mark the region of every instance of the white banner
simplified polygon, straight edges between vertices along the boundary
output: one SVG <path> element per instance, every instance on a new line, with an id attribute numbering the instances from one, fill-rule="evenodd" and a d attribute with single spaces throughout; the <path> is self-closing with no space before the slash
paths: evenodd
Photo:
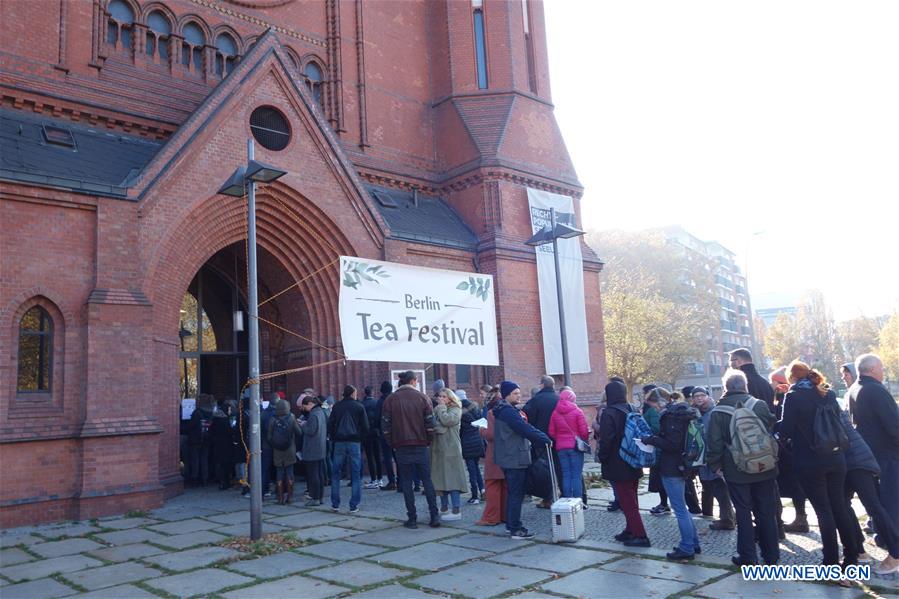
<path id="1" fill-rule="evenodd" d="M 339 311 L 341 335 L 345 355 L 351 360 L 480 365 L 499 365 L 493 279 L 492 275 L 434 269 L 387 262 L 342 256 L 340 262 L 340 284 Z"/>
<path id="2" fill-rule="evenodd" d="M 589 373 L 590 369 L 584 294 L 583 265 L 579 238 L 558 239 L 559 257 L 570 369 L 571 373 Z M 536 247 L 538 282 L 546 374 L 563 374 L 562 348 L 559 319 L 553 247 L 551 243 Z M 576 228 L 573 198 L 544 191 L 528 188 L 528 192 L 532 229 L 535 234 L 550 223 L 550 208 L 555 208 L 556 221 Z"/>

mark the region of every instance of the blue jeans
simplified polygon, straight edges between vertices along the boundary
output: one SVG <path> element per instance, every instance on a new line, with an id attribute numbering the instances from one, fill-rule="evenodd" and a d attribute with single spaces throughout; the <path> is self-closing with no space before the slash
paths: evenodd
<path id="1" fill-rule="evenodd" d="M 479 458 L 466 458 L 465 461 L 468 473 L 471 492 L 471 498 L 477 498 L 480 496 L 480 492 L 485 488 L 484 482 L 479 467 Z"/>
<path id="2" fill-rule="evenodd" d="M 668 477 L 662 476 L 662 482 L 668 496 L 668 500 L 677 520 L 681 539 L 678 548 L 685 553 L 693 554 L 700 546 L 695 525 L 686 505 L 685 496 L 685 480 L 681 477 Z"/>
<path id="3" fill-rule="evenodd" d="M 562 497 L 579 498 L 583 495 L 582 473 L 584 460 L 584 454 L 576 449 L 563 449 L 558 451 L 559 459 L 561 464 L 562 476 Z"/>
<path id="4" fill-rule="evenodd" d="M 453 508 L 460 508 L 461 504 L 460 491 L 457 490 L 449 491 L 442 492 L 440 500 L 442 510 L 448 508 L 449 500 L 451 497 Z"/>
<path id="5" fill-rule="evenodd" d="M 350 442 L 336 441 L 334 445 L 334 453 L 331 476 L 331 503 L 333 508 L 338 508 L 340 504 L 341 473 L 344 467 L 345 462 L 349 461 L 352 487 L 350 502 L 350 509 L 356 508 L 361 500 L 361 477 L 362 467 L 361 446 L 360 442 Z"/>
<path id="6" fill-rule="evenodd" d="M 507 494 L 506 528 L 513 533 L 523 528 L 521 520 L 522 503 L 524 499 L 526 476 L 527 469 L 523 468 L 519 469 L 512 469 L 502 468 L 508 489 Z"/>

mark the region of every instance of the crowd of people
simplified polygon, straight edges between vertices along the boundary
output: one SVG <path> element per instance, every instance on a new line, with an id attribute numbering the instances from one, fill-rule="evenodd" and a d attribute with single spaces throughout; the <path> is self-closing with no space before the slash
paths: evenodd
<path id="1" fill-rule="evenodd" d="M 585 457 L 592 452 L 591 431 L 603 479 L 610 483 L 614 497 L 607 510 L 624 512 L 626 526 L 614 539 L 630 547 L 651 547 L 638 505 L 638 485 L 648 469 L 648 491 L 659 494 L 659 504 L 648 511 L 652 516 L 674 515 L 681 541 L 666 556 L 672 560 L 692 560 L 702 549 L 694 515 L 708 517 L 710 531 L 737 530 L 734 565 L 777 564 L 785 532 L 808 532 L 807 503 L 816 513 L 825 564 L 846 566 L 871 560 L 864 547 L 867 532 L 889 555 L 873 569 L 877 574 L 899 573 L 899 408 L 883 383 L 883 365 L 878 356 L 868 353 L 841 367 L 848 391 L 839 399 L 821 373 L 798 360 L 772 371 L 767 380 L 758 372 L 747 349 L 730 352 L 730 368 L 722 379 L 724 393 L 717 401 L 705 387 L 688 387 L 675 391 L 648 384 L 636 402 L 622 379 L 613 376 L 605 387 L 591 428 L 572 388 L 557 389 L 554 378 L 545 375 L 525 403 L 521 388 L 511 380 L 481 387 L 475 399 L 436 380 L 428 396 L 420 390 L 414 371 L 401 373 L 397 387 L 384 381 L 378 398 L 368 386 L 360 400 L 356 388 L 348 385 L 337 403 L 306 389 L 296 400 L 297 418 L 284 396 L 268 393 L 262 404 L 262 485 L 266 497 L 271 496 L 269 478 L 274 473 L 277 502 L 292 503 L 296 470 L 306 479 L 305 506 L 320 506 L 325 501 L 324 488 L 330 485 L 330 508 L 340 510 L 342 479 L 350 479 L 349 512 L 359 512 L 363 488 L 403 493 L 409 529 L 417 529 L 416 493 L 426 496 L 429 527 L 461 518 L 463 494 L 469 507 L 484 503 L 477 526 L 504 526 L 514 540 L 534 537 L 521 521 L 524 498 L 536 494 L 539 508 L 549 508 L 557 489 L 535 491 L 533 467 L 541 462 L 558 472 L 558 496 L 587 500 L 583 474 Z M 216 403 L 210 396 L 201 396 L 188 426 L 189 477 L 202 485 L 209 477 L 208 464 L 213 463 L 221 488 L 229 488 L 234 478 L 246 482 L 246 451 L 234 419 L 247 416 L 246 399 Z M 851 504 L 856 494 L 870 519 L 863 531 Z M 782 498 L 792 500 L 796 519 L 785 524 Z M 363 484 L 363 453 L 370 481 Z"/>

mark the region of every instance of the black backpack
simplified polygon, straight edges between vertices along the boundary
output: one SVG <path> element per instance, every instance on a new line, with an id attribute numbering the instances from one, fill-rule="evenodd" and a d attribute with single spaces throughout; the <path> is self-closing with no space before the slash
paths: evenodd
<path id="1" fill-rule="evenodd" d="M 829 397 L 817 399 L 812 428 L 812 438 L 810 444 L 811 448 L 816 454 L 824 456 L 843 451 L 849 448 L 849 440 L 842 426 L 840 419 L 839 409 L 834 402 L 829 401 Z"/>
<path id="2" fill-rule="evenodd" d="M 281 417 L 275 417 L 272 422 L 271 446 L 275 449 L 283 451 L 288 449 L 293 438 L 293 431 L 290 426 L 290 415 Z"/>
<path id="3" fill-rule="evenodd" d="M 355 414 L 349 410 L 345 410 L 341 417 L 337 427 L 336 434 L 337 439 L 345 439 L 358 436 L 359 432 L 356 420 Z"/>

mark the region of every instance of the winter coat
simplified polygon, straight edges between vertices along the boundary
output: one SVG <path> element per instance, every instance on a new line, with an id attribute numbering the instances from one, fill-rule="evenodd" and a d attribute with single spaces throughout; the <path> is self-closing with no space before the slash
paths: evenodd
<path id="1" fill-rule="evenodd" d="M 268 430 L 269 423 L 275 414 L 275 408 L 270 402 L 266 408 L 260 408 L 260 431 L 264 432 Z M 273 449 L 268 441 L 267 435 L 261 433 L 261 451 L 272 453 Z"/>
<path id="2" fill-rule="evenodd" d="M 473 426 L 471 423 L 481 418 L 481 409 L 475 402 L 471 402 L 467 400 L 463 400 L 463 409 L 460 428 L 460 437 L 461 441 L 463 458 L 468 459 L 475 459 L 484 457 L 485 453 L 484 441 L 481 436 L 479 427 Z"/>
<path id="3" fill-rule="evenodd" d="M 467 472 L 463 458 L 459 432 L 462 415 L 462 408 L 455 406 L 439 405 L 434 409 L 435 431 L 434 441 L 431 446 L 430 457 L 431 477 L 435 490 L 442 491 L 465 491 L 468 487 Z"/>
<path id="4" fill-rule="evenodd" d="M 765 481 L 776 477 L 778 472 L 777 468 L 763 473 L 745 473 L 738 470 L 730 452 L 731 438 L 730 431 L 731 415 L 720 411 L 714 411 L 710 417 L 707 435 L 706 456 L 707 465 L 714 472 L 721 470 L 727 483 L 748 484 Z M 719 400 L 718 405 L 734 407 L 745 404 L 752 396 L 747 393 L 734 393 L 728 392 Z M 753 408 L 753 412 L 758 416 L 769 431 L 773 428 L 773 417 L 766 403 L 760 400 Z"/>
<path id="5" fill-rule="evenodd" d="M 698 470 L 699 477 L 701 481 L 710 481 L 721 478 L 718 474 L 708 467 L 708 465 L 700 466 Z M 706 411 L 707 412 L 701 414 L 702 428 L 703 439 L 708 446 L 708 433 L 713 406 Z"/>
<path id="6" fill-rule="evenodd" d="M 325 459 L 327 452 L 327 429 L 328 421 L 322 406 L 316 406 L 307 414 L 307 418 L 301 427 L 301 433 L 303 437 L 303 448 L 302 457 L 304 462 L 313 462 Z"/>
<path id="7" fill-rule="evenodd" d="M 479 431 L 486 444 L 485 450 L 484 469 L 484 476 L 485 480 L 504 480 L 505 477 L 501 467 L 497 466 L 494 460 L 494 456 L 495 432 L 496 428 L 495 419 L 492 409 L 498 402 L 498 400 L 485 405 L 486 417 L 488 424 L 487 428 Z"/>
<path id="8" fill-rule="evenodd" d="M 623 437 L 627 414 L 634 410 L 624 399 L 610 398 L 600 420 L 600 434 L 597 455 L 601 463 L 602 478 L 611 481 L 618 481 L 639 480 L 643 475 L 642 469 L 632 467 L 620 457 L 619 451 Z"/>
<path id="9" fill-rule="evenodd" d="M 377 399 L 372 396 L 367 396 L 361 401 L 362 405 L 365 410 L 368 421 L 368 437 L 370 438 L 379 436 L 380 432 L 380 412 Z"/>
<path id="10" fill-rule="evenodd" d="M 545 445 L 551 440 L 544 433 L 533 426 L 522 416 L 516 408 L 503 399 L 492 410 L 495 419 L 494 450 L 494 462 L 500 467 L 506 469 L 526 469 L 531 463 L 531 443 Z"/>
<path id="11" fill-rule="evenodd" d="M 847 470 L 862 470 L 867 471 L 879 476 L 881 471 L 880 467 L 871 450 L 867 444 L 861 436 L 850 423 L 848 412 L 842 410 L 840 415 L 843 428 L 849 440 L 849 447 L 845 453 L 845 458 Z"/>
<path id="12" fill-rule="evenodd" d="M 740 365 L 740 370 L 746 375 L 747 381 L 747 390 L 749 395 L 765 402 L 768 406 L 770 411 L 774 411 L 774 390 L 768 380 L 761 376 L 753 363 Z"/>
<path id="13" fill-rule="evenodd" d="M 272 462 L 275 467 L 286 467 L 291 466 L 297 462 L 296 453 L 296 436 L 302 434 L 300 427 L 293 415 L 289 413 L 276 415 L 270 419 L 266 437 L 270 446 L 271 444 L 274 428 L 279 420 L 284 422 L 289 430 L 293 432 L 289 445 L 286 449 L 282 450 L 273 447 L 273 460 Z"/>
<path id="14" fill-rule="evenodd" d="M 647 404 L 643 404 L 642 414 L 644 419 L 647 423 L 654 434 L 659 434 L 660 430 L 660 419 L 659 410 Z"/>
<path id="15" fill-rule="evenodd" d="M 585 441 L 589 438 L 589 430 L 587 426 L 586 419 L 581 409 L 573 402 L 560 399 L 557 404 L 551 416 L 548 433 L 553 440 L 555 451 L 564 450 L 576 448 L 576 436 Z"/>
<path id="16" fill-rule="evenodd" d="M 839 413 L 839 409 L 835 394 L 829 390 L 825 397 L 821 397 L 812 383 L 806 379 L 802 379 L 793 384 L 785 396 L 781 420 L 777 426 L 780 437 L 791 442 L 794 470 L 798 472 L 822 472 L 845 465 L 845 457 L 842 451 L 827 455 L 819 455 L 811 447 L 816 409 L 819 403 L 823 402 Z"/>
<path id="17" fill-rule="evenodd" d="M 659 472 L 662 477 L 684 477 L 691 474 L 691 469 L 685 468 L 683 455 L 687 430 L 690 422 L 700 417 L 698 411 L 685 403 L 679 402 L 668 406 L 660 415 L 660 429 L 659 433 L 643 439 L 644 443 L 660 448 L 659 465 Z"/>
<path id="18" fill-rule="evenodd" d="M 230 424 L 230 419 L 227 413 L 219 408 L 216 408 L 213 413 L 212 423 L 210 427 L 210 432 L 212 439 L 212 448 L 215 461 L 219 463 L 231 463 L 233 460 L 233 447 L 232 432 Z"/>
<path id="19" fill-rule="evenodd" d="M 852 417 L 859 433 L 879 460 L 899 460 L 899 409 L 894 399 L 884 385 L 872 377 L 863 374 L 859 379 L 854 398 Z"/>
<path id="20" fill-rule="evenodd" d="M 328 433 L 332 442 L 361 442 L 368 436 L 368 417 L 364 408 L 360 402 L 350 398 L 346 398 L 337 403 L 332 409 L 328 421 Z M 355 433 L 349 435 L 341 434 L 342 424 L 346 426 L 345 419 L 351 419 L 355 422 L 348 428 L 355 429 Z"/>
<path id="21" fill-rule="evenodd" d="M 205 436 L 202 432 L 202 420 L 208 420 L 210 429 L 214 414 L 213 408 L 202 407 L 194 410 L 191 416 L 188 427 L 188 444 L 191 446 L 199 446 L 204 445 L 208 446 L 212 444 L 212 437 L 208 428 Z"/>
<path id="22" fill-rule="evenodd" d="M 525 405 L 523 410 L 527 417 L 528 422 L 534 427 L 544 433 L 548 433 L 550 421 L 553 413 L 559 401 L 559 395 L 552 389 L 543 388 L 530 399 Z"/>
<path id="23" fill-rule="evenodd" d="M 381 421 L 382 433 L 390 446 L 395 449 L 399 447 L 410 446 L 428 446 L 434 434 L 434 418 L 431 400 L 411 385 L 402 385 L 387 397 L 382 406 Z"/>

